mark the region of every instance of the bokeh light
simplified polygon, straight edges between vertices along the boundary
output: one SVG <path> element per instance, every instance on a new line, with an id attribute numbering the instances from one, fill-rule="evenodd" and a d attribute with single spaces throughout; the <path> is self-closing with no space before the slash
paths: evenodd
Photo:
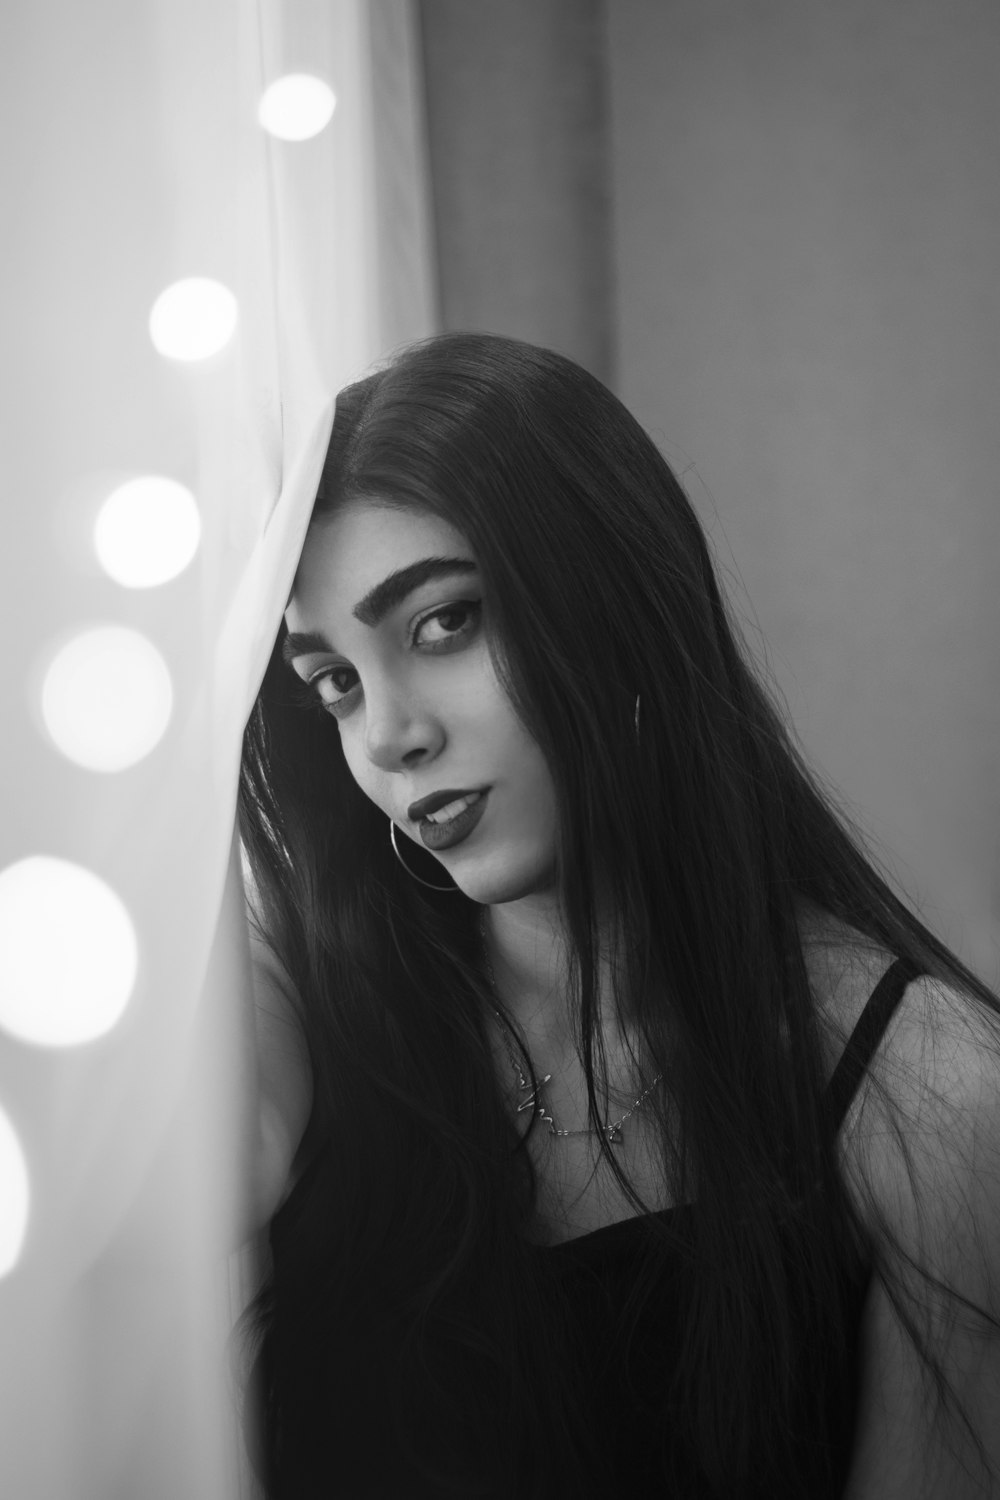
<path id="1" fill-rule="evenodd" d="M 302 141 L 318 135 L 332 119 L 337 100 L 331 88 L 320 78 L 305 74 L 290 74 L 278 79 L 267 88 L 261 99 L 258 111 L 259 122 L 271 135 L 286 141 Z"/>
<path id="2" fill-rule="evenodd" d="M 194 497 L 186 487 L 168 477 L 149 475 L 131 480 L 113 491 L 101 507 L 94 529 L 94 544 L 97 555 L 106 572 L 117 582 L 128 588 L 148 588 L 164 583 L 182 572 L 197 551 L 201 533 L 200 517 Z"/>
<path id="3" fill-rule="evenodd" d="M 17 1039 L 43 1046 L 62 1047 L 88 1042 L 107 1033 L 119 1021 L 133 990 L 139 953 L 133 924 L 120 898 L 97 875 L 82 867 L 59 858 L 37 855 L 22 860 L 0 872 L 0 1026 Z"/>
<path id="4" fill-rule="evenodd" d="M 183 361 L 196 361 L 210 357 L 224 347 L 234 332 L 238 315 L 237 300 L 227 287 L 210 278 L 186 278 L 167 287 L 155 301 L 149 319 L 150 336 L 157 351 L 166 357 Z"/>
<path id="5" fill-rule="evenodd" d="M 27 1226 L 29 1203 L 29 1189 L 27 1165 L 15 1130 L 4 1110 L 0 1107 L 0 1278 L 9 1273 L 19 1260 Z"/>
<path id="6" fill-rule="evenodd" d="M 45 674 L 41 694 L 41 708 L 46 729 L 59 750 L 72 761 L 94 772 L 118 772 L 140 761 L 158 744 L 166 729 L 173 707 L 173 691 L 169 670 L 158 650 L 145 636 L 130 628 L 112 625 L 96 627 L 80 633 L 56 652 Z"/>

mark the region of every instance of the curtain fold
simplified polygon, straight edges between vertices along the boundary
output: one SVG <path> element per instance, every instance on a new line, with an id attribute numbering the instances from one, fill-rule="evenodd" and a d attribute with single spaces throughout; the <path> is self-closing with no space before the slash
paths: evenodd
<path id="1" fill-rule="evenodd" d="M 0 953 L 0 1243 L 15 1247 L 0 1279 L 0 1494 L 61 1500 L 249 1494 L 226 1390 L 224 1343 L 251 1283 L 225 1277 L 234 1205 L 249 997 L 239 991 L 231 918 L 243 901 L 233 824 L 241 737 L 290 588 L 329 434 L 336 391 L 400 342 L 436 330 L 412 5 L 380 0 L 104 0 L 91 8 L 60 1 L 6 15 L 0 53 L 4 123 L 0 182 L 7 211 L 2 295 L 5 331 L 0 428 L 7 544 L 0 555 L 9 648 L 4 654 L 6 811 L 0 830 L 0 905 L 48 860 L 97 878 L 123 908 L 134 935 L 138 966 L 119 1017 L 71 1041 L 73 995 L 102 991 L 101 957 L 58 949 L 70 918 L 59 886 L 41 887 L 39 961 L 26 972 Z M 173 703 L 158 739 L 119 770 L 95 770 L 54 743 L 48 713 L 57 652 L 98 625 L 127 629 L 165 670 Z M 93 527 L 109 495 L 124 483 L 152 474 L 187 487 L 200 514 L 201 542 L 189 566 L 153 587 L 123 586 L 94 553 Z M 235 298 L 236 328 L 218 351 L 199 359 L 164 356 L 151 341 L 149 315 L 160 293 L 189 278 L 211 278 Z M 266 88 L 289 73 L 318 76 L 336 95 L 332 118 L 310 139 L 279 139 L 262 129 L 257 110 Z M 70 1021 L 63 1040 L 41 1044 L 31 1029 L 53 1001 L 54 974 Z M 107 685 L 107 703 L 127 719 L 147 688 L 140 668 L 130 682 Z M 425 230 L 384 249 L 386 213 L 404 212 Z M 72 731 L 106 732 L 98 693 L 82 699 Z M 27 1219 L 18 1196 L 17 1161 L 27 1176 Z M 386 100 L 386 72 L 406 83 Z"/>

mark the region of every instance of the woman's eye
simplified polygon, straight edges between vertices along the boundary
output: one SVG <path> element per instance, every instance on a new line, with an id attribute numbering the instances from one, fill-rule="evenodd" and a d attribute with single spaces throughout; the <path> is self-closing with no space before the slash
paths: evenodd
<path id="1" fill-rule="evenodd" d="M 314 701 L 323 711 L 335 709 L 349 694 L 354 684 L 342 682 L 343 677 L 357 676 L 353 668 L 341 666 L 330 668 L 310 679 L 309 687 L 315 691 L 317 697 Z"/>
<path id="2" fill-rule="evenodd" d="M 460 601 L 446 607 L 435 611 L 421 620 L 414 631 L 413 641 L 433 647 L 470 634 L 482 605 L 477 601 Z M 429 638 L 423 634 L 425 626 L 438 625 L 443 634 L 431 634 Z M 458 625 L 452 624 L 456 620 L 460 621 Z M 471 623 L 462 624 L 463 620 Z"/>
<path id="3" fill-rule="evenodd" d="M 458 601 L 434 611 L 420 620 L 413 631 L 412 643 L 430 652 L 449 649 L 452 643 L 467 638 L 474 630 L 482 607 L 480 601 Z M 357 674 L 354 668 L 342 665 L 323 669 L 309 680 L 310 700 L 316 707 L 337 717 L 342 704 L 346 704 L 357 684 Z"/>

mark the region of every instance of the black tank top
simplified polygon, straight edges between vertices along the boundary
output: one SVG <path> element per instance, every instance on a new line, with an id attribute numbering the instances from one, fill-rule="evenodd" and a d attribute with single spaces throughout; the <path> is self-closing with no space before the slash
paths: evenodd
<path id="1" fill-rule="evenodd" d="M 676 1344 L 676 1292 L 668 1285 L 656 1307 L 643 1309 L 641 1341 L 624 1346 L 620 1332 L 620 1315 L 634 1276 L 635 1258 L 646 1239 L 642 1215 L 617 1222 L 537 1251 L 558 1266 L 565 1284 L 579 1300 L 581 1324 L 586 1330 L 581 1354 L 593 1370 L 596 1393 L 590 1431 L 601 1434 L 600 1446 L 612 1456 L 614 1495 L 669 1494 L 691 1500 L 713 1493 L 693 1470 L 681 1488 L 665 1489 L 668 1475 L 687 1472 L 675 1453 L 663 1449 L 662 1421 L 644 1414 L 644 1394 L 654 1410 L 658 1388 L 665 1388 L 662 1353 Z M 825 1093 L 835 1131 L 841 1126 L 854 1095 L 907 985 L 924 971 L 907 960 L 897 958 L 876 985 L 850 1037 Z M 853 1444 L 856 1410 L 858 1345 L 863 1308 L 871 1278 L 871 1268 L 856 1276 L 844 1275 L 851 1376 L 846 1387 L 830 1388 L 827 1408 L 831 1478 L 798 1499 L 813 1500 L 840 1495 L 846 1480 Z M 685 1204 L 660 1212 L 680 1234 L 697 1205 Z M 815 1364 L 818 1379 L 826 1377 L 822 1357 Z"/>

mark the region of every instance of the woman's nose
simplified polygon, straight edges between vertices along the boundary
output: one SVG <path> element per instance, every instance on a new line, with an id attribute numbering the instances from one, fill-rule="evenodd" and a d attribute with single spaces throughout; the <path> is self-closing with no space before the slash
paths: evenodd
<path id="1" fill-rule="evenodd" d="M 369 760 L 380 769 L 388 771 L 412 765 L 415 759 L 433 754 L 441 731 L 434 718 L 424 707 L 397 695 L 385 693 L 366 698 L 365 749 Z"/>

